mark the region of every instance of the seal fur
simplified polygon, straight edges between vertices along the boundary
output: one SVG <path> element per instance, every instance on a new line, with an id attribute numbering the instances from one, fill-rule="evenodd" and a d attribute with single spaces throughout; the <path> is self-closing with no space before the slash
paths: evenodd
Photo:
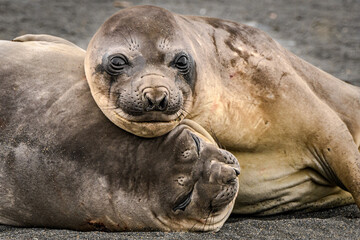
<path id="1" fill-rule="evenodd" d="M 212 18 L 180 15 L 154 6 L 139 6 L 119 11 L 103 24 L 90 42 L 85 62 L 86 75 L 95 100 L 104 113 L 118 126 L 136 135 L 147 137 L 159 136 L 170 130 L 184 118 L 192 119 L 217 137 L 220 143 L 236 156 L 243 168 L 243 174 L 238 178 L 241 186 L 234 212 L 244 214 L 273 214 L 291 210 L 314 209 L 339 206 L 356 202 L 360 207 L 360 157 L 359 153 L 360 137 L 360 88 L 348 84 L 324 72 L 299 58 L 285 49 L 263 32 L 255 28 L 230 21 Z M 118 89 L 130 90 L 123 81 L 136 82 L 135 87 L 141 84 L 138 76 L 148 72 L 156 73 L 150 81 L 144 83 L 150 88 L 162 84 L 162 76 L 168 81 L 176 82 L 180 71 L 171 65 L 173 55 L 180 51 L 185 52 L 192 60 L 195 67 L 194 84 L 185 86 L 191 97 L 182 103 L 185 110 L 175 122 L 163 120 L 159 121 L 151 115 L 164 113 L 159 111 L 142 111 L 136 116 L 127 117 L 112 109 L 120 107 L 116 102 Z M 142 60 L 140 65 L 130 59 L 129 67 L 134 71 L 113 78 L 118 84 L 111 88 L 112 99 L 107 95 L 109 88 L 107 73 L 96 71 L 96 67 L 102 64 L 101 59 L 108 53 L 130 55 L 129 51 Z M 132 51 L 132 39 L 136 39 L 136 50 Z M 160 58 L 154 61 L 155 56 L 165 56 Z"/>

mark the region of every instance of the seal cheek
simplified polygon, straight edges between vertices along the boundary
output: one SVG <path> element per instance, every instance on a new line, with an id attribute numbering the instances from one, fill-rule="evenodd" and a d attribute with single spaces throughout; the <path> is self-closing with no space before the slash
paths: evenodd
<path id="1" fill-rule="evenodd" d="M 133 116 L 139 116 L 143 114 L 143 106 L 139 91 L 138 90 L 132 91 L 126 90 L 125 86 L 124 88 L 117 87 L 117 89 L 121 89 L 121 92 L 116 96 L 116 106 L 120 108 L 124 112 Z"/>
<path id="2" fill-rule="evenodd" d="M 183 109 L 185 108 L 184 97 L 182 92 L 178 89 L 170 89 L 170 96 L 169 100 L 168 109 L 166 109 L 170 112 L 178 112 L 182 107 Z"/>
<path id="3" fill-rule="evenodd" d="M 230 185 L 223 187 L 222 191 L 213 199 L 211 203 L 211 207 L 213 211 L 224 207 L 234 200 L 234 199 L 237 195 L 238 191 L 238 184 L 237 181 L 234 185 Z"/>

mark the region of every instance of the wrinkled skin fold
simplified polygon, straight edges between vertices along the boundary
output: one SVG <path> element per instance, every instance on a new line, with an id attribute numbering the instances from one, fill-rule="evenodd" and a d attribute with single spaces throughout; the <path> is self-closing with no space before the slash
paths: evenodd
<path id="1" fill-rule="evenodd" d="M 155 137 L 171 130 L 184 118 L 193 120 L 215 136 L 222 145 L 236 156 L 244 170 L 239 179 L 240 189 L 233 213 L 265 215 L 304 209 L 311 210 L 344 205 L 356 202 L 360 207 L 360 157 L 359 153 L 360 137 L 360 89 L 343 82 L 304 61 L 285 49 L 260 30 L 242 24 L 219 19 L 178 15 L 157 7 L 149 6 L 139 6 L 122 10 L 110 17 L 99 29 L 89 44 L 85 60 L 86 74 L 94 99 L 107 117 L 118 126 L 138 136 Z M 146 101 L 140 101 L 145 94 L 140 86 L 156 89 L 168 85 L 187 96 L 182 100 L 180 109 L 185 109 L 176 119 L 159 109 L 150 110 L 145 107 Z M 112 77 L 98 66 L 108 66 L 101 61 L 108 54 L 120 54 L 127 57 L 128 63 L 123 66 L 125 70 Z M 116 100 L 122 98 L 124 90 L 138 100 L 137 114 L 123 114 L 123 109 L 130 113 L 131 104 Z M 187 82 L 182 72 L 186 68 L 192 69 L 192 76 Z M 175 57 L 180 52 L 187 53 L 188 60 L 177 61 Z M 141 76 L 151 73 L 151 80 L 141 80 Z"/>
<path id="2" fill-rule="evenodd" d="M 90 93 L 85 77 L 83 62 L 86 52 L 64 39 L 45 35 L 26 35 L 15 39 L 15 42 L 0 41 L 0 83 L 1 87 L 0 100 L 0 224 L 6 224 L 15 226 L 64 228 L 80 230 L 133 231 L 218 231 L 232 211 L 238 189 L 237 176 L 240 170 L 238 162 L 232 154 L 224 150 L 219 149 L 210 136 L 204 129 L 194 122 L 187 120 L 165 135 L 158 138 L 150 139 L 141 138 L 121 130 L 107 119 L 96 105 Z"/>

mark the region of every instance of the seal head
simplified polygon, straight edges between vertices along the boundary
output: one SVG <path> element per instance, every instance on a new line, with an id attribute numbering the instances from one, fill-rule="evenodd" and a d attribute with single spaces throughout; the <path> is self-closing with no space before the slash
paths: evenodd
<path id="1" fill-rule="evenodd" d="M 148 6 L 140 6 L 120 11 L 108 19 L 95 34 L 88 47 L 85 62 L 86 76 L 90 86 L 92 94 L 99 107 L 110 120 L 120 127 L 134 134 L 146 137 L 153 137 L 162 135 L 170 131 L 184 119 L 191 110 L 196 76 L 196 68 L 190 44 L 186 42 L 186 37 L 181 31 L 181 27 L 172 13 L 160 8 Z M 132 21 L 134 14 L 138 16 L 136 21 Z"/>
<path id="2" fill-rule="evenodd" d="M 237 159 L 229 152 L 218 148 L 213 144 L 208 142 L 186 125 L 181 124 L 164 136 L 161 144 L 156 144 L 159 148 L 159 152 L 164 161 L 157 161 L 155 171 L 151 176 L 150 186 L 154 179 L 157 183 L 152 185 L 157 189 L 151 189 L 152 194 L 149 198 L 154 202 L 152 212 L 157 212 L 153 223 L 163 224 L 167 227 L 161 230 L 192 231 L 218 231 L 230 214 L 237 194 L 238 186 L 237 176 L 239 175 L 240 171 Z M 152 152 L 152 156 L 156 158 L 156 154 Z M 174 146 L 174 148 L 169 148 L 169 145 Z M 144 164 L 143 169 L 147 169 Z M 146 164 L 148 167 L 151 163 Z"/>

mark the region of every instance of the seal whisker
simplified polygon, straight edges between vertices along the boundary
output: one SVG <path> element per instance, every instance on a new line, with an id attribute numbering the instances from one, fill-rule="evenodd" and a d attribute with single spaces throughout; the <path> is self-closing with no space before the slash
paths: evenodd
<path id="1" fill-rule="evenodd" d="M 191 227 L 189 231 L 191 231 L 189 232 L 193 231 L 194 227 L 198 224 L 197 223 L 196 221 L 192 227 Z"/>
<path id="2" fill-rule="evenodd" d="M 121 32 L 118 33 L 125 39 L 125 40 L 131 49 L 131 44 L 127 38 L 128 37 L 124 36 L 125 35 Z M 131 30 L 127 28 L 126 27 L 127 33 L 128 34 L 130 35 Z"/>
<path id="3" fill-rule="evenodd" d="M 185 117 L 185 114 L 190 118 L 192 118 L 193 117 L 192 114 L 185 109 L 184 108 L 181 108 L 182 112 Z M 186 113 L 184 114 L 184 113 Z"/>
<path id="4" fill-rule="evenodd" d="M 177 118 L 180 118 L 184 117 L 185 118 L 186 117 L 185 113 L 187 112 L 181 111 L 180 114 L 181 115 Z"/>
<path id="5" fill-rule="evenodd" d="M 176 111 L 177 119 L 180 119 L 182 115 L 182 113 L 178 111 L 177 113 Z"/>
<path id="6" fill-rule="evenodd" d="M 213 210 L 212 209 L 211 204 L 210 206 L 210 210 L 208 216 L 207 215 L 203 228 L 203 230 L 204 232 L 207 225 L 207 222 L 211 215 Z"/>

